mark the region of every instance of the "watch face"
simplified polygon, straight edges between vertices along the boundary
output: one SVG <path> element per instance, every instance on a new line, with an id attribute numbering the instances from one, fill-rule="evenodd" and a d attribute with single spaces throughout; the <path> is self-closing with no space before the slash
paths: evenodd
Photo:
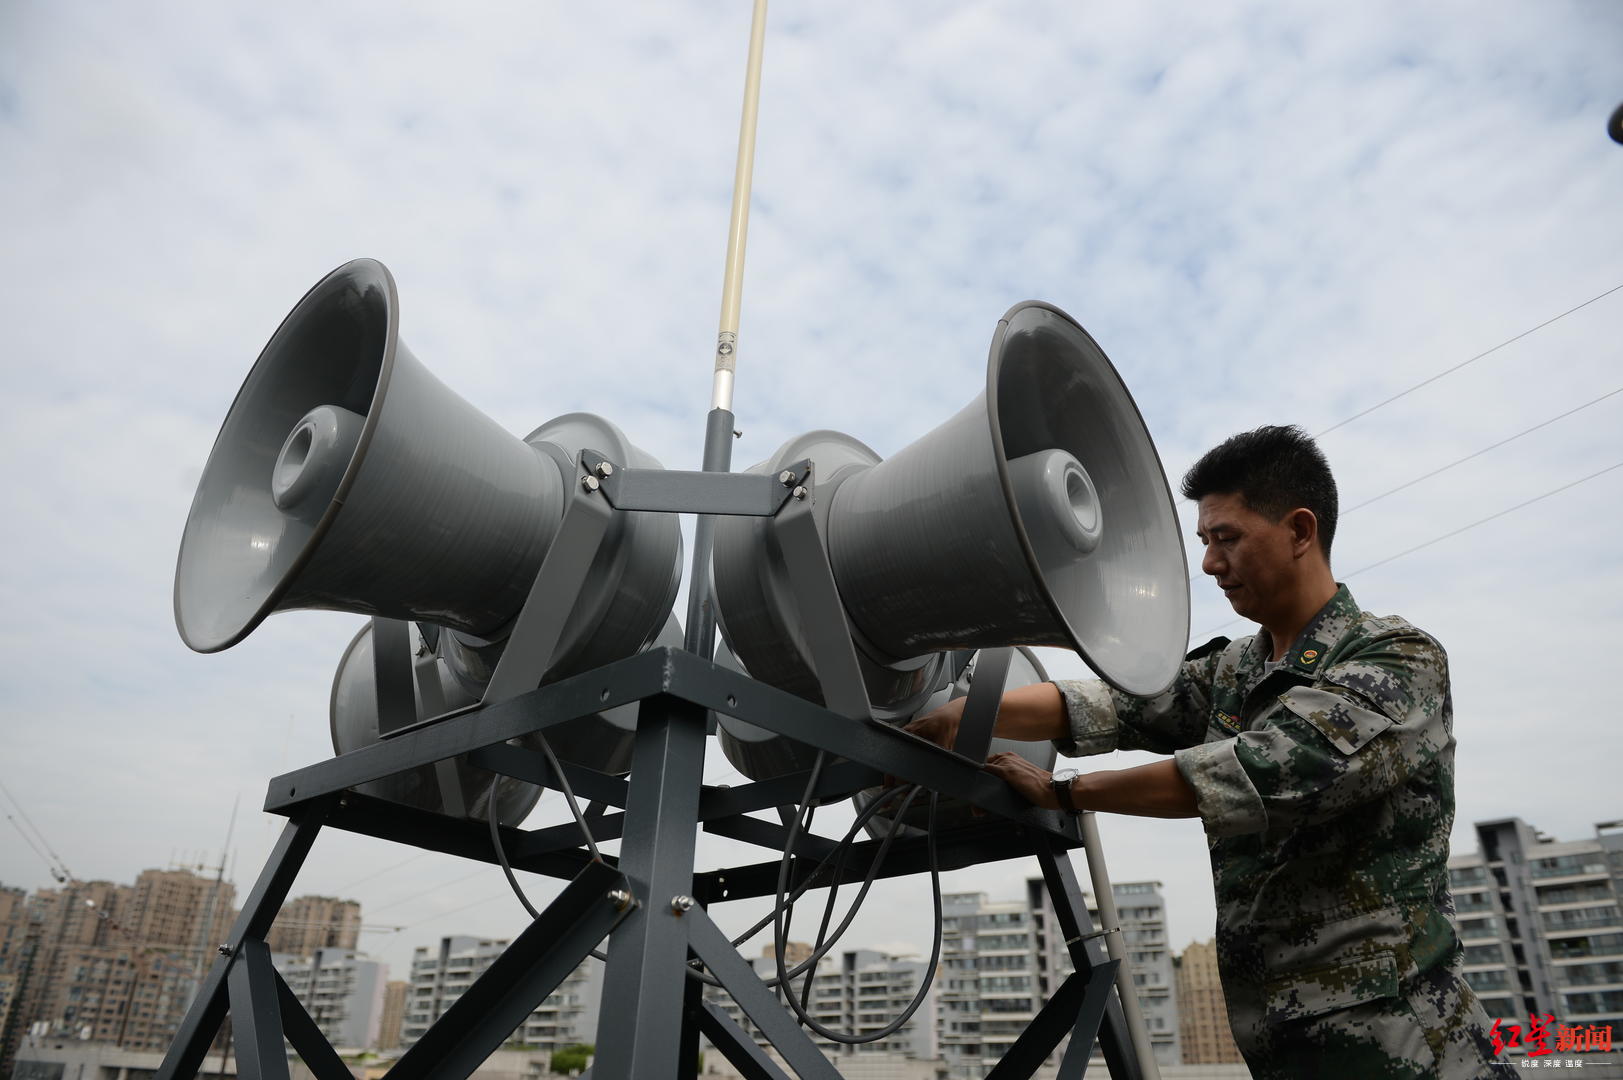
<path id="1" fill-rule="evenodd" d="M 1080 770 L 1068 768 L 1056 771 L 1052 774 L 1053 781 L 1068 782 L 1075 779 L 1080 774 Z"/>

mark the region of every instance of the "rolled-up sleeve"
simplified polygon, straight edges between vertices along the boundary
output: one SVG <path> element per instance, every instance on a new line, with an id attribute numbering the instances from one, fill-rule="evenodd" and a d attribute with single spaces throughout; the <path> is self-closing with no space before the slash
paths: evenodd
<path id="1" fill-rule="evenodd" d="M 1213 679 L 1220 657 L 1216 652 L 1183 663 L 1170 688 L 1155 696 L 1138 697 L 1117 692 L 1098 680 L 1055 680 L 1067 711 L 1068 735 L 1053 742 L 1060 753 L 1075 757 L 1105 753 L 1118 749 L 1137 749 L 1166 754 L 1201 743 L 1206 733 Z"/>
<path id="2" fill-rule="evenodd" d="M 1199 812 L 1209 836 L 1223 836 L 1317 824 L 1384 795 L 1428 769 L 1453 747 L 1446 655 L 1435 640 L 1410 626 L 1378 637 L 1323 672 L 1316 684 L 1285 689 L 1261 723 L 1231 739 L 1179 752 L 1178 769 L 1196 790 Z"/>
<path id="3" fill-rule="evenodd" d="M 1231 738 L 1180 749 L 1173 755 L 1176 767 L 1195 792 L 1197 811 L 1208 834 L 1216 837 L 1231 836 L 1260 831 L 1267 826 L 1267 815 L 1260 795 L 1238 755 L 1238 739 Z"/>

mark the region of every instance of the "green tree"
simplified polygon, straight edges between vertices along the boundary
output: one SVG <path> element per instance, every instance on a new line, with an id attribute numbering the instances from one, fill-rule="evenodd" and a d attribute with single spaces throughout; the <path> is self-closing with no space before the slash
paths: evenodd
<path id="1" fill-rule="evenodd" d="M 554 1051 L 550 1058 L 550 1069 L 555 1074 L 568 1074 L 585 1070 L 595 1049 L 594 1044 L 574 1044 Z"/>

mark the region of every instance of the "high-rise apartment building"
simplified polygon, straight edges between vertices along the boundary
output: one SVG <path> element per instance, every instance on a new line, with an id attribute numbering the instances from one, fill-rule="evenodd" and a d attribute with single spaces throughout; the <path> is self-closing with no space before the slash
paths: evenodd
<path id="1" fill-rule="evenodd" d="M 916 997 L 928 966 L 923 958 L 896 956 L 870 949 L 852 949 L 833 952 L 820 963 L 807 998 L 807 1012 L 825 1028 L 862 1035 L 872 1035 L 896 1020 Z M 932 986 L 908 1021 L 891 1036 L 870 1043 L 849 1044 L 823 1038 L 809 1029 L 807 1033 L 837 1065 L 844 1059 L 910 1058 L 929 1061 L 937 1056 L 935 1017 L 936 988 Z M 717 988 L 707 988 L 706 994 L 764 1046 L 766 1041 L 729 995 Z M 777 967 L 769 945 L 760 957 L 753 958 L 750 965 L 763 980 L 775 978 Z M 813 950 L 805 943 L 791 942 L 785 950 L 786 966 L 794 966 L 809 958 Z M 797 993 L 804 989 L 804 977 L 790 980 Z"/>
<path id="2" fill-rule="evenodd" d="M 308 957 L 323 949 L 357 950 L 361 921 L 361 908 L 358 901 L 322 896 L 303 896 L 288 901 L 277 915 L 265 940 L 271 953 Z"/>
<path id="3" fill-rule="evenodd" d="M 1545 836 L 1517 817 L 1476 823 L 1477 851 L 1453 855 L 1448 863 L 1466 979 L 1476 991 L 1490 1017 L 1528 1029 L 1530 1015 L 1554 1017 L 1554 1024 L 1575 1028 L 1610 1027 L 1614 1036 L 1623 1036 L 1623 832 L 1623 822 L 1601 823 L 1593 839 L 1561 842 Z"/>
<path id="4" fill-rule="evenodd" d="M 378 1045 L 383 1012 L 388 970 L 385 964 L 370 959 L 350 949 L 322 948 L 307 957 L 273 953 L 273 962 L 291 991 L 304 1007 L 329 1043 L 336 1048 L 363 1049 Z"/>
<path id="5" fill-rule="evenodd" d="M 1243 1063 L 1243 1058 L 1233 1038 L 1218 968 L 1215 943 L 1209 941 L 1204 943 L 1191 943 L 1174 962 L 1182 1062 L 1188 1064 L 1210 1064 Z"/>
<path id="6" fill-rule="evenodd" d="M 406 1004 L 409 994 L 410 983 L 404 980 L 388 981 L 385 987 L 382 1015 L 376 1045 L 377 1049 L 388 1050 L 400 1046 Z"/>
<path id="7" fill-rule="evenodd" d="M 415 948 L 401 1036 L 401 1044 L 409 1046 L 422 1037 L 432 1023 L 445 1012 L 501 954 L 510 942 L 462 935 L 443 937 L 437 948 L 421 947 Z M 595 1039 L 601 983 L 601 963 L 589 959 L 571 973 L 526 1020 L 508 1041 L 544 1050 L 552 1050 L 579 1043 L 592 1043 Z"/>
<path id="8" fill-rule="evenodd" d="M 184 870 L 151 870 L 143 872 L 132 887 L 104 881 L 74 881 L 32 894 L 18 912 L 14 890 L 7 890 L 2 914 L 9 923 L 4 970 L 13 983 L 11 1016 L 0 1029 L 0 1071 L 6 1070 L 22 1037 L 30 1031 L 105 1043 L 129 1049 L 163 1049 L 171 1039 L 200 980 L 233 918 L 234 886 Z"/>
<path id="9" fill-rule="evenodd" d="M 1074 968 L 1042 879 L 1027 880 L 1025 896 L 1018 900 L 990 901 L 984 893 L 950 894 L 944 898 L 943 962 L 938 1013 L 942 1055 L 952 1077 L 981 1077 L 1000 1059 Z M 1157 882 L 1125 882 L 1112 886 L 1130 968 L 1157 1061 L 1171 1066 L 1179 1061 L 1178 1018 L 1172 963 L 1166 935 L 1165 905 Z M 1100 925 L 1095 902 L 1085 894 L 1091 918 Z"/>

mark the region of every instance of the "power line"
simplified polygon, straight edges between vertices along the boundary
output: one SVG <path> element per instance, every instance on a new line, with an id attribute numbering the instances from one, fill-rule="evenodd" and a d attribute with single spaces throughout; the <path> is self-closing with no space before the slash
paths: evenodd
<path id="1" fill-rule="evenodd" d="M 1365 566 L 1346 575 L 1351 577 L 1382 565 L 1499 518 L 1612 471 L 1623 467 L 1623 460 L 1579 479 L 1545 492 L 1506 509 Z"/>
<path id="2" fill-rule="evenodd" d="M 334 891 L 340 895 L 354 888 L 355 886 L 374 879 L 426 856 L 428 852 L 424 851 L 416 854 L 404 860 L 368 874 Z"/>
<path id="3" fill-rule="evenodd" d="M 1334 424 L 1317 433 L 1314 437 L 1318 438 L 1362 417 L 1514 343 L 1622 289 L 1622 283 L 1594 297 L 1457 364 Z"/>
<path id="4" fill-rule="evenodd" d="M 54 880 L 61 882 L 72 880 L 73 876 L 66 864 L 54 850 L 43 834 L 28 815 L 14 795 L 0 781 L 0 791 L 15 808 L 18 814 L 38 838 L 39 842 L 49 854 L 49 859 L 34 844 L 8 812 L 7 817 L 40 856 L 46 859 Z"/>
<path id="5" fill-rule="evenodd" d="M 1623 392 L 1622 386 L 1544 421 L 1413 479 L 1407 482 L 1340 511 L 1341 517 L 1345 515 L 1435 476 L 1456 466 L 1574 414 L 1599 402 Z"/>
<path id="6" fill-rule="evenodd" d="M 1482 525 L 1565 491 L 1610 472 L 1623 467 L 1623 460 L 1612 465 L 1542 493 L 1517 504 L 1362 567 L 1345 575 L 1336 575 L 1344 580 L 1386 564 Z M 1236 618 L 1192 636 L 1192 639 L 1206 636 L 1245 620 Z"/>

